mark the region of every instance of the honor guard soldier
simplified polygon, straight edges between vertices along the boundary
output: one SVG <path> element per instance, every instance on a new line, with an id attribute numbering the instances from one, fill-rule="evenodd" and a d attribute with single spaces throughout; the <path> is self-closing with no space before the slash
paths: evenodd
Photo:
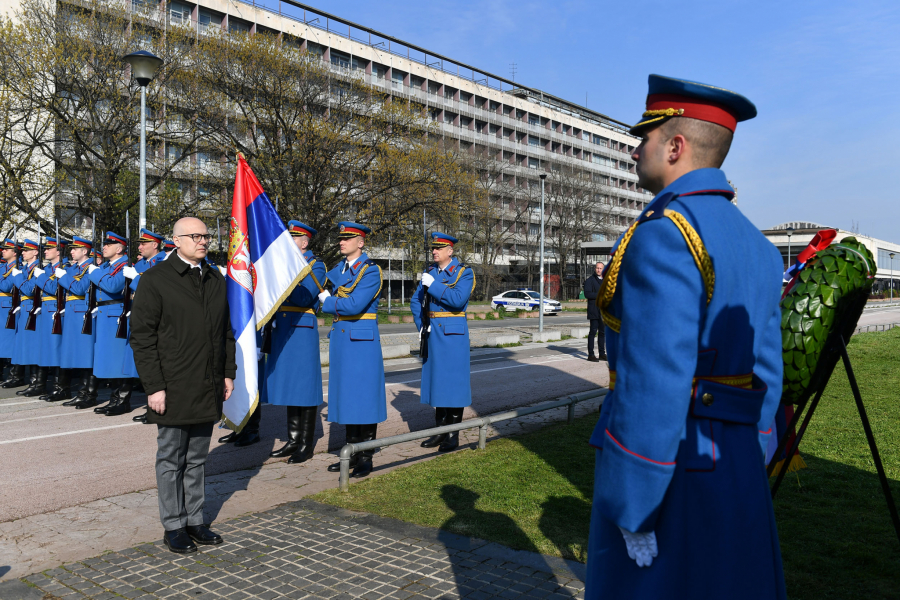
<path id="1" fill-rule="evenodd" d="M 381 269 L 363 253 L 366 236 L 372 231 L 366 226 L 350 222 L 341 222 L 339 234 L 340 252 L 344 258 L 336 267 L 327 273 L 327 279 L 332 282 L 335 295 L 323 290 L 318 296 L 324 312 L 334 315 L 333 324 L 329 334 L 329 355 L 328 422 L 346 425 L 347 441 L 352 444 L 376 439 L 377 424 L 387 419 L 383 358 L 377 321 L 377 309 L 382 282 Z M 363 477 L 371 473 L 373 450 L 354 454 L 350 459 L 354 477 Z M 330 472 L 340 471 L 340 462 L 327 467 Z"/>
<path id="2" fill-rule="evenodd" d="M 458 238 L 435 231 L 432 236 L 432 254 L 434 262 L 423 275 L 420 284 L 411 299 L 410 307 L 417 327 L 421 332 L 423 325 L 423 307 L 426 293 L 429 298 L 428 331 L 428 354 L 422 365 L 421 402 L 434 407 L 436 427 L 461 423 L 464 409 L 471 404 L 470 367 L 470 345 L 466 314 L 467 304 L 474 289 L 475 279 L 473 271 L 452 255 Z M 424 448 L 438 447 L 441 452 L 453 451 L 459 444 L 459 432 L 432 436 L 421 443 Z M 448 386 L 442 374 L 453 373 L 454 383 Z"/>
<path id="3" fill-rule="evenodd" d="M 48 237 L 44 249 L 44 258 L 48 262 L 43 274 L 38 277 L 35 286 L 41 290 L 42 300 L 41 312 L 37 316 L 36 328 L 40 338 L 40 351 L 38 357 L 38 364 L 41 368 L 54 370 L 55 374 L 53 387 L 47 389 L 45 394 L 40 395 L 40 399 L 47 401 L 55 401 L 67 399 L 71 396 L 62 395 L 69 387 L 69 383 L 60 369 L 60 355 L 62 335 L 53 333 L 53 326 L 55 315 L 58 309 L 57 304 L 57 284 L 58 280 L 56 272 L 63 264 L 67 242 L 63 240 Z"/>
<path id="4" fill-rule="evenodd" d="M 39 244 L 27 239 L 23 241 L 22 256 L 24 267 L 16 276 L 16 282 L 21 298 L 19 311 L 17 315 L 17 329 L 13 363 L 24 366 L 31 365 L 31 374 L 28 381 L 29 385 L 26 389 L 17 391 L 17 395 L 32 397 L 39 396 L 44 393 L 47 370 L 38 366 L 40 347 L 40 333 L 35 326 L 31 331 L 27 328 L 29 315 L 32 311 L 37 278 L 45 272 L 40 268 L 39 253 Z"/>
<path id="5" fill-rule="evenodd" d="M 272 457 L 290 456 L 288 463 L 302 463 L 313 456 L 318 407 L 323 402 L 322 377 L 316 312 L 319 306 L 318 296 L 326 279 L 326 267 L 308 249 L 309 242 L 317 232 L 314 228 L 292 219 L 288 225 L 288 230 L 310 267 L 310 271 L 295 287 L 288 298 L 279 308 L 272 319 L 271 352 L 265 362 L 264 391 L 260 394 L 268 404 L 287 406 L 287 444 L 271 453 Z"/>
<path id="6" fill-rule="evenodd" d="M 107 261 L 101 266 L 92 265 L 88 270 L 88 276 L 95 289 L 97 304 L 93 375 L 99 379 L 113 379 L 117 383 L 108 403 L 101 412 L 108 412 L 115 409 L 117 414 L 130 411 L 130 405 L 126 403 L 130 396 L 130 380 L 124 380 L 123 365 L 126 340 L 116 336 L 118 321 L 123 309 L 126 280 L 123 270 L 128 264 L 125 238 L 109 230 L 103 243 L 102 257 Z M 73 405 L 77 408 L 86 408 L 97 403 L 86 400 Z M 120 397 L 120 388 L 125 388 L 127 394 Z"/>
<path id="7" fill-rule="evenodd" d="M 12 308 L 13 291 L 15 279 L 14 273 L 17 269 L 18 249 L 16 242 L 6 237 L 0 245 L 0 253 L 4 262 L 0 267 L 0 375 L 2 375 L 2 370 L 6 365 L 10 366 L 9 374 L 0 387 L 18 387 L 24 383 L 20 365 L 13 365 L 12 360 L 15 342 L 15 320 L 11 322 L 12 328 L 5 328 Z"/>
<path id="8" fill-rule="evenodd" d="M 60 355 L 60 369 L 65 375 L 65 381 L 71 382 L 71 374 L 74 369 L 81 372 L 82 388 L 72 399 L 63 403 L 64 407 L 82 403 L 87 407 L 96 403 L 98 388 L 97 379 L 93 372 L 93 366 L 96 326 L 96 316 L 88 311 L 89 298 L 91 282 L 87 272 L 91 266 L 92 241 L 75 235 L 69 246 L 71 266 L 64 270 L 58 269 L 56 273 L 59 286 L 67 290 Z M 59 395 L 68 394 L 68 390 L 64 390 Z"/>
<path id="9" fill-rule="evenodd" d="M 163 236 L 141 227 L 137 246 L 140 258 L 133 267 L 125 266 L 123 271 L 127 280 L 130 280 L 130 293 L 134 296 L 142 273 L 167 257 L 166 253 L 161 250 L 164 240 Z M 119 396 L 123 398 L 117 407 L 106 409 L 106 415 L 111 416 L 130 411 L 130 399 L 133 379 L 139 378 L 130 344 L 130 315 L 123 362 L 123 373 L 126 383 L 127 391 L 120 387 Z M 146 413 L 132 417 L 132 421 L 147 423 Z"/>
<path id="10" fill-rule="evenodd" d="M 596 300 L 605 324 L 611 385 L 590 443 L 597 449 L 585 599 L 605 598 L 778 599 L 786 598 L 779 545 L 764 461 L 768 430 L 780 400 L 782 385 L 781 315 L 779 305 L 782 259 L 778 251 L 731 201 L 735 194 L 720 167 L 729 150 L 736 124 L 756 116 L 756 107 L 744 97 L 723 88 L 651 74 L 645 113 L 632 132 L 643 139 L 633 154 L 640 185 L 656 196 L 615 244 Z"/>

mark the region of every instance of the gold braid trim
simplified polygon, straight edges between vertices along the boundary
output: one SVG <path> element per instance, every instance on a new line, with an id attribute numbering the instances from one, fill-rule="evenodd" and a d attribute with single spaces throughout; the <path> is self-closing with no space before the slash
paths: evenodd
<path id="1" fill-rule="evenodd" d="M 360 271 L 356 278 L 350 286 L 342 286 L 337 289 L 335 296 L 338 298 L 347 298 L 352 292 L 361 280 L 370 265 L 371 264 L 366 264 Z M 383 285 L 383 280 L 381 268 L 376 263 L 379 273 L 379 281 L 380 279 L 379 288 L 373 298 L 377 298 L 380 294 L 381 289 Z"/>
<path id="2" fill-rule="evenodd" d="M 460 268 L 456 277 L 452 284 L 444 284 L 449 288 L 454 288 L 460 279 L 465 269 L 468 268 L 472 271 L 473 277 L 473 283 L 472 288 L 470 291 L 470 297 L 474 290 L 476 283 L 476 278 L 474 270 L 469 267 L 460 265 Z"/>
<path id="3" fill-rule="evenodd" d="M 707 304 L 709 304 L 713 295 L 715 284 L 715 274 L 711 259 L 699 235 L 682 214 L 672 210 L 666 209 L 664 215 L 672 221 L 678 228 L 685 239 L 700 272 L 705 284 L 707 295 Z"/>
<path id="4" fill-rule="evenodd" d="M 684 109 L 666 108 L 668 109 L 651 110 L 645 111 L 642 116 L 644 117 L 653 116 L 664 116 L 668 117 L 675 116 L 680 116 L 684 114 Z"/>
<path id="5" fill-rule="evenodd" d="M 310 270 L 309 274 L 312 278 L 319 291 L 322 292 L 324 289 L 316 277 L 311 267 L 318 261 L 316 259 L 312 259 L 309 263 Z"/>
<path id="6" fill-rule="evenodd" d="M 595 302 L 601 313 L 601 317 L 606 325 L 616 333 L 620 333 L 621 327 L 621 320 L 612 315 L 608 310 L 616 291 L 617 282 L 625 252 L 637 226 L 642 221 L 636 221 L 626 231 L 613 257 L 606 274 L 601 283 L 601 289 Z M 702 276 L 706 290 L 707 304 L 711 301 L 715 285 L 715 274 L 711 259 L 699 235 L 682 214 L 672 210 L 666 209 L 663 215 L 671 220 L 682 234 Z"/>

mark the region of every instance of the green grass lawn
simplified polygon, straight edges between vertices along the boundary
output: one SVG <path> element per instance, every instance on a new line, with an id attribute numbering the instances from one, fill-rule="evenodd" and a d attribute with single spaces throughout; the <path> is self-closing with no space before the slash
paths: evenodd
<path id="1" fill-rule="evenodd" d="M 526 435 L 489 442 L 486 451 L 462 451 L 351 485 L 349 494 L 330 489 L 314 498 L 320 501 L 495 541 L 517 548 L 585 561 L 593 482 L 593 450 L 586 444 L 597 417 L 590 414 L 571 425 L 557 425 Z M 787 475 L 775 503 L 789 596 L 794 599 L 900 598 L 900 545 L 894 532 L 843 367 L 839 363 L 800 449 L 809 469 Z M 862 334 L 854 338 L 849 351 L 896 501 L 900 497 L 900 328 L 884 333 Z"/>

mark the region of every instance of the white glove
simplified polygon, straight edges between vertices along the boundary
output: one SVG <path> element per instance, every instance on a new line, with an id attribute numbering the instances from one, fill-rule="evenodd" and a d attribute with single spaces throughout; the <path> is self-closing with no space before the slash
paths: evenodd
<path id="1" fill-rule="evenodd" d="M 425 330 L 424 328 L 420 328 L 420 336 Z M 431 332 L 431 325 L 429 325 L 427 329 L 428 332 Z"/>
<path id="2" fill-rule="evenodd" d="M 44 274 L 44 270 L 39 268 L 35 268 L 33 271 L 34 276 L 37 277 L 38 277 Z"/>
<path id="3" fill-rule="evenodd" d="M 99 308 L 100 307 L 96 307 L 92 309 L 91 312 L 92 315 L 97 313 Z"/>
<path id="4" fill-rule="evenodd" d="M 12 312 L 12 314 L 16 314 L 17 313 L 21 310 L 21 306 L 17 306 Z"/>
<path id="5" fill-rule="evenodd" d="M 434 281 L 434 277 L 428 273 L 424 273 L 422 276 L 421 282 L 423 286 L 427 287 L 431 285 Z"/>
<path id="6" fill-rule="evenodd" d="M 60 316 L 64 315 L 64 314 L 66 310 L 67 309 L 63 308 L 62 309 L 58 311 L 58 313 Z"/>
<path id="7" fill-rule="evenodd" d="M 274 330 L 277 326 L 277 322 L 273 319 L 271 321 L 271 328 Z"/>
<path id="8" fill-rule="evenodd" d="M 331 296 L 331 294 L 326 290 L 324 290 L 318 294 L 318 298 L 319 302 L 324 303 L 325 299 Z"/>
<path id="9" fill-rule="evenodd" d="M 136 278 L 138 274 L 135 268 L 131 266 L 127 266 L 122 269 L 125 277 L 132 280 Z"/>
<path id="10" fill-rule="evenodd" d="M 18 276 L 21 272 L 21 270 L 20 269 L 14 268 L 12 271 L 13 276 Z"/>
<path id="11" fill-rule="evenodd" d="M 658 556 L 658 550 L 655 532 L 643 533 L 634 533 L 619 527 L 624 538 L 629 558 L 634 559 L 639 567 L 647 567 L 651 566 L 653 558 Z"/>
<path id="12" fill-rule="evenodd" d="M 217 266 L 220 272 L 223 276 L 227 276 L 227 268 L 223 266 Z"/>
<path id="13" fill-rule="evenodd" d="M 35 307 L 33 314 L 36 315 L 40 314 L 42 310 L 42 307 L 37 307 L 36 309 Z"/>
<path id="14" fill-rule="evenodd" d="M 55 269 L 54 273 L 57 279 L 61 279 L 63 277 L 67 274 L 66 270 L 59 267 Z"/>
<path id="15" fill-rule="evenodd" d="M 262 360 L 264 355 L 264 354 L 260 348 L 257 348 L 257 358 L 258 362 Z"/>
<path id="16" fill-rule="evenodd" d="M 131 311 L 129 311 L 125 314 L 126 318 L 129 318 L 131 315 L 132 314 Z"/>
<path id="17" fill-rule="evenodd" d="M 99 268 L 97 265 L 93 264 L 88 267 L 88 273 L 92 273 Z"/>

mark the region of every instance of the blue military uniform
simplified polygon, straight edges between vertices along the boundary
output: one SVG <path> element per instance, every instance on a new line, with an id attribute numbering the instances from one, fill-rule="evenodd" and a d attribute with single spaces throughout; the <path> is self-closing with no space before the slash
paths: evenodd
<path id="1" fill-rule="evenodd" d="M 785 597 L 780 551 L 763 458 L 766 434 L 780 399 L 782 372 L 779 295 L 780 254 L 729 200 L 735 195 L 722 170 L 709 168 L 690 171 L 665 187 L 617 242 L 597 300 L 606 326 L 611 385 L 590 443 L 597 449 L 585 599 L 656 597 L 753 599 Z M 756 114 L 747 99 L 717 88 L 652 76 L 645 128 L 675 116 L 709 121 L 727 127 Z M 659 555 L 642 569 L 629 556 L 625 540 L 635 540 L 635 531 L 646 541 L 654 531 Z"/>
<path id="2" fill-rule="evenodd" d="M 91 285 L 88 271 L 92 263 L 90 256 L 92 241 L 74 235 L 70 247 L 79 247 L 88 250 L 88 255 L 81 263 L 68 266 L 66 275 L 59 279 L 57 285 L 62 287 L 67 291 L 63 327 L 62 343 L 60 353 L 60 367 L 67 377 L 71 377 L 70 370 L 77 369 L 82 371 L 82 388 L 73 400 L 63 404 L 74 405 L 80 402 L 89 405 L 96 401 L 97 381 L 93 373 L 93 361 L 96 336 L 96 314 L 89 314 L 88 308 Z"/>
<path id="3" fill-rule="evenodd" d="M 15 279 L 13 272 L 16 268 L 16 259 L 0 264 L 0 365 L 10 364 L 11 368 L 8 378 L 3 381 L 4 386 L 7 382 L 11 384 L 21 382 L 21 367 L 12 365 L 12 360 L 15 343 L 15 319 L 12 323 L 13 327 L 8 329 L 6 327 L 7 319 L 12 308 L 13 290 L 15 286 Z M 1 249 L 17 251 L 18 247 L 14 240 L 7 238 L 0 244 Z M 0 366 L 0 374 L 2 374 L 2 366 Z"/>
<path id="4" fill-rule="evenodd" d="M 142 258 L 134 264 L 134 268 L 137 272 L 138 276 L 131 280 L 129 287 L 133 296 L 136 293 L 141 274 L 159 262 L 166 259 L 167 253 L 160 251 L 149 259 Z M 130 319 L 129 317 L 128 333 L 125 349 L 123 363 L 123 375 L 127 378 L 138 378 L 139 376 L 134 361 L 133 352 L 130 345 Z M 146 242 L 156 243 L 161 246 L 165 240 L 162 236 L 144 228 L 140 229 L 139 243 Z"/>
<path id="5" fill-rule="evenodd" d="M 383 358 L 377 321 L 377 309 L 382 282 L 381 268 L 362 253 L 351 265 L 346 258 L 327 274 L 327 279 L 334 285 L 335 295 L 323 298 L 322 311 L 336 316 L 329 334 L 329 353 L 328 422 L 346 425 L 348 442 L 374 440 L 377 432 L 377 424 L 387 419 Z M 368 227 L 350 222 L 340 222 L 339 238 L 350 239 L 360 236 L 364 238 L 371 231 Z M 353 455 L 355 477 L 367 475 L 372 469 L 371 451 Z M 339 467 L 333 464 L 330 469 L 335 472 Z"/>
<path id="6" fill-rule="evenodd" d="M 317 314 L 319 301 L 317 297 L 326 281 L 326 266 L 308 250 L 302 253 L 311 268 L 309 273 L 301 280 L 275 314 L 271 322 L 271 351 L 266 360 L 261 396 L 265 403 L 287 406 L 287 426 L 288 440 L 284 446 L 271 452 L 272 457 L 290 456 L 289 463 L 304 462 L 313 456 L 315 426 L 317 419 L 317 408 L 323 401 L 323 389 Z M 315 229 L 299 221 L 293 220 L 288 223 L 288 230 L 292 237 L 310 239 L 318 233 Z"/>
<path id="7" fill-rule="evenodd" d="M 42 299 L 41 311 L 37 318 L 37 330 L 41 339 L 38 365 L 42 367 L 59 367 L 62 336 L 58 334 L 54 335 L 52 331 L 54 316 L 57 311 L 57 278 L 54 271 L 63 264 L 61 263 L 67 242 L 53 238 L 47 238 L 46 248 L 59 248 L 60 254 L 60 259 L 46 267 L 44 273 L 37 278 L 35 285 L 41 289 Z"/>
<path id="8" fill-rule="evenodd" d="M 26 365 L 37 365 L 40 348 L 40 339 L 38 330 L 30 331 L 25 329 L 29 314 L 33 306 L 33 297 L 36 281 L 35 270 L 40 268 L 40 262 L 37 258 L 24 267 L 16 278 L 14 283 L 19 289 L 21 298 L 20 309 L 17 314 L 15 343 L 13 359 L 13 364 Z M 38 244 L 30 240 L 24 240 L 23 245 L 23 250 L 38 249 Z"/>
<path id="9" fill-rule="evenodd" d="M 5 324 L 12 305 L 12 298 L 15 279 L 13 272 L 16 267 L 15 261 L 0 264 L 0 358 L 7 359 L 12 359 L 15 340 L 15 328 L 6 329 Z M 17 248 L 15 241 L 7 238 L 2 242 L 2 248 L 13 250 Z"/>
<path id="10" fill-rule="evenodd" d="M 475 278 L 472 269 L 463 264 L 455 257 L 451 257 L 449 264 L 443 270 L 436 264 L 430 265 L 426 271 L 434 280 L 426 291 L 421 282 L 412 297 L 410 305 L 417 328 L 422 331 L 427 292 L 430 329 L 427 339 L 427 358 L 423 359 L 421 387 L 421 402 L 435 408 L 435 422 L 437 426 L 460 423 L 462 419 L 464 407 L 471 405 L 470 364 L 470 344 L 466 313 L 467 305 L 475 286 Z M 440 451 L 449 451 L 458 447 L 458 432 L 430 437 L 421 443 L 423 447 L 440 447 Z M 432 235 L 432 248 L 452 247 L 459 241 L 455 237 L 435 231 Z M 446 385 L 446 375 L 452 373 L 454 385 Z"/>

